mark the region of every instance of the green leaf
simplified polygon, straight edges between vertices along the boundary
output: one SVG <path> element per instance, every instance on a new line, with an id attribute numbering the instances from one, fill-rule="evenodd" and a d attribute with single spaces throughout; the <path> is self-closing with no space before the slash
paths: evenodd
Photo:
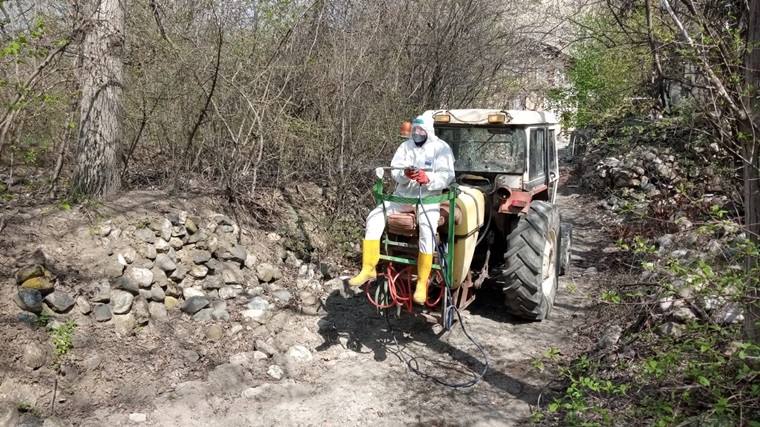
<path id="1" fill-rule="evenodd" d="M 700 375 L 700 376 L 697 377 L 698 382 L 703 386 L 705 387 L 709 387 L 710 385 L 710 381 L 705 377 Z"/>

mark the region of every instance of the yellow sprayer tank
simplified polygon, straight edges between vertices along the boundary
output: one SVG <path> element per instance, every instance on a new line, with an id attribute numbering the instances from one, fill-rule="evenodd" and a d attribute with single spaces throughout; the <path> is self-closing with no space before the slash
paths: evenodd
<path id="1" fill-rule="evenodd" d="M 462 219 L 460 223 L 455 226 L 455 238 L 453 272 L 453 287 L 458 288 L 465 280 L 469 271 L 478 238 L 480 227 L 484 224 L 485 208 L 484 194 L 479 190 L 472 187 L 464 186 L 459 186 L 461 192 L 456 200 L 456 206 L 461 211 Z"/>

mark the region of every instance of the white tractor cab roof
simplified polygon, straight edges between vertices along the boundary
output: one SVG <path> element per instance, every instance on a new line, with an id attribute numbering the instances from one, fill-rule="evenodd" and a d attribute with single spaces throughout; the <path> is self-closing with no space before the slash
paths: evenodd
<path id="1" fill-rule="evenodd" d="M 424 115 L 432 115 L 436 125 L 444 125 L 448 124 L 457 125 L 522 125 L 520 126 L 548 124 L 551 125 L 559 123 L 553 113 L 544 111 L 544 112 L 524 110 L 475 109 L 452 109 L 450 110 L 430 110 L 425 112 Z"/>

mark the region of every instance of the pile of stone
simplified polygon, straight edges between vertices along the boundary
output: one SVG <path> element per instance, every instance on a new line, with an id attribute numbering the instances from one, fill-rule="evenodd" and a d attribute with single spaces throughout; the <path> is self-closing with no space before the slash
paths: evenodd
<path id="1" fill-rule="evenodd" d="M 41 314 L 45 311 L 50 311 L 56 313 L 63 313 L 69 311 L 75 304 L 75 300 L 66 292 L 55 290 L 52 274 L 44 265 L 38 264 L 31 264 L 20 269 L 16 274 L 16 282 L 19 288 L 14 298 L 15 303 L 24 310 L 37 314 Z"/>
<path id="2" fill-rule="evenodd" d="M 697 167 L 694 160 L 675 153 L 669 149 L 649 146 L 636 146 L 632 150 L 612 155 L 602 154 L 601 150 L 588 153 L 583 159 L 583 182 L 586 187 L 597 189 L 618 189 L 625 197 L 632 197 L 640 200 L 653 199 L 677 187 L 681 182 L 687 182 L 703 194 L 724 192 L 723 184 L 720 176 L 713 167 Z M 692 153 L 694 157 L 716 155 L 722 151 L 715 143 L 707 154 L 706 150 Z"/>
<path id="3" fill-rule="evenodd" d="M 258 261 L 242 244 L 235 244 L 240 229 L 228 216 L 216 214 L 204 223 L 200 218 L 182 212 L 149 221 L 145 220 L 125 230 L 103 225 L 94 230 L 107 247 L 116 247 L 102 265 L 103 278 L 83 286 L 76 285 L 78 298 L 54 289 L 53 276 L 43 264 L 32 264 L 20 269 L 15 278 L 20 287 L 15 298 L 17 305 L 24 310 L 38 314 L 68 313 L 76 305 L 80 312 L 99 322 L 106 322 L 117 316 L 132 326 L 145 324 L 151 319 L 167 319 L 171 310 L 178 310 L 197 321 L 230 321 L 227 301 L 242 297 L 246 303 L 241 315 L 264 324 L 272 314 L 271 308 L 287 306 L 295 302 L 310 307 L 316 306 L 321 285 L 319 268 L 296 259 L 295 254 L 283 250 L 276 264 Z M 298 270 L 297 295 L 275 283 L 283 277 L 278 262 Z"/>

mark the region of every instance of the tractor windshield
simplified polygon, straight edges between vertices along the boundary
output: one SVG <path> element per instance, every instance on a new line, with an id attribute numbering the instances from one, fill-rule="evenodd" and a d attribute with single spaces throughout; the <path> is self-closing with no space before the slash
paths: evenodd
<path id="1" fill-rule="evenodd" d="M 526 149 L 526 137 L 524 129 L 517 127 L 436 127 L 436 135 L 448 143 L 452 149 L 455 159 L 455 170 L 465 172 L 498 173 L 523 173 L 525 169 Z"/>

